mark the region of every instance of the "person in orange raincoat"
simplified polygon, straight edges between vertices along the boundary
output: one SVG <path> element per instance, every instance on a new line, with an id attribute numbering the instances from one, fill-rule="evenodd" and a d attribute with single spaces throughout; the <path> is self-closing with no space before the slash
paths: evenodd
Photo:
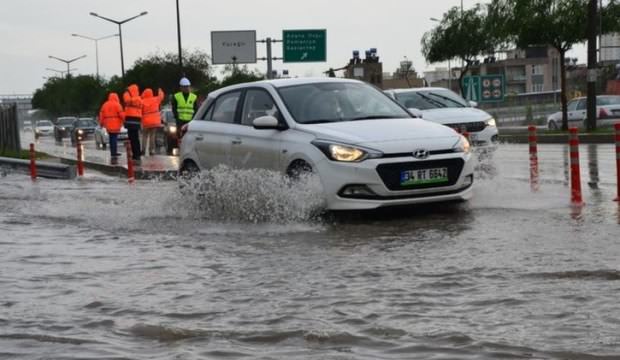
<path id="1" fill-rule="evenodd" d="M 142 94 L 142 127 L 143 131 L 142 142 L 142 152 L 145 156 L 150 155 L 154 155 L 155 149 L 155 137 L 158 128 L 162 127 L 160 112 L 160 105 L 164 97 L 164 91 L 160 88 L 158 89 L 157 96 L 153 96 L 153 92 L 150 88 L 146 88 Z"/>
<path id="2" fill-rule="evenodd" d="M 117 93 L 111 92 L 108 97 L 108 99 L 101 107 L 99 114 L 99 122 L 100 126 L 106 129 L 109 136 L 110 154 L 114 158 L 120 155 L 117 151 L 117 139 L 123 125 L 125 117 L 125 115 Z"/>
<path id="3" fill-rule="evenodd" d="M 134 162 L 139 163 L 141 156 L 140 136 L 139 135 L 141 125 L 142 113 L 142 100 L 140 96 L 139 89 L 136 84 L 131 84 L 123 95 L 123 99 L 125 106 L 125 125 L 131 145 L 132 155 Z"/>

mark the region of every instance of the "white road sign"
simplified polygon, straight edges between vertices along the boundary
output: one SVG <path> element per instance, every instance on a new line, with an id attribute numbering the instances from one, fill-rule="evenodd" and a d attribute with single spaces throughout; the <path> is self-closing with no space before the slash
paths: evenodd
<path id="1" fill-rule="evenodd" d="M 256 31 L 211 31 L 212 64 L 235 64 L 257 63 L 256 54 Z"/>

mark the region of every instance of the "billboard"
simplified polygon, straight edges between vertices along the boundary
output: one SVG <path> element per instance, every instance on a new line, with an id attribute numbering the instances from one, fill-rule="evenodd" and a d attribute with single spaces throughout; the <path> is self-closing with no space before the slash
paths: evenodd
<path id="1" fill-rule="evenodd" d="M 256 31 L 252 30 L 248 31 L 211 31 L 211 51 L 213 64 L 237 64 L 256 63 Z"/>

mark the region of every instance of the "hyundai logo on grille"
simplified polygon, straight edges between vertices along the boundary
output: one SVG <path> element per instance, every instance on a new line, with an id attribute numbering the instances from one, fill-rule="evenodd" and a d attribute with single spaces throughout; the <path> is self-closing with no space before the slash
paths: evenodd
<path id="1" fill-rule="evenodd" d="M 428 151 L 424 149 L 418 149 L 413 152 L 413 156 L 418 159 L 426 159 L 429 155 L 429 151 Z"/>

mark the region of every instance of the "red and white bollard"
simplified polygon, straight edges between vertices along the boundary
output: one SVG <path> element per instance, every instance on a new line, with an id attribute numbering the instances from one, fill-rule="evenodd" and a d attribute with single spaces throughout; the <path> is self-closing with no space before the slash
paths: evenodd
<path id="1" fill-rule="evenodd" d="M 581 188 L 580 165 L 579 162 L 579 144 L 578 129 L 574 127 L 569 129 L 570 164 L 571 174 L 571 203 L 575 205 L 581 205 L 583 204 Z"/>
<path id="2" fill-rule="evenodd" d="M 131 185 L 135 180 L 135 178 L 133 166 L 132 152 L 131 147 L 129 141 L 126 141 L 125 143 L 127 158 L 127 168 L 128 174 L 127 172 L 128 179 L 128 181 Z"/>
<path id="3" fill-rule="evenodd" d="M 82 151 L 82 146 L 81 142 L 78 137 L 76 144 L 77 154 L 77 168 L 78 176 L 80 176 L 80 177 L 84 175 L 84 169 Z"/>
<path id="4" fill-rule="evenodd" d="M 35 148 L 33 143 L 30 143 L 30 173 L 32 181 L 36 181 L 37 176 L 36 163 L 36 157 Z"/>
<path id="5" fill-rule="evenodd" d="M 530 167 L 530 177 L 531 191 L 535 192 L 539 190 L 539 172 L 537 150 L 537 135 L 535 126 L 529 126 L 528 129 L 529 136 L 528 137 L 529 145 Z"/>
<path id="6" fill-rule="evenodd" d="M 614 126 L 615 130 L 615 134 L 616 154 L 617 178 L 617 198 L 614 200 L 620 202 L 620 123 L 616 123 Z"/>

